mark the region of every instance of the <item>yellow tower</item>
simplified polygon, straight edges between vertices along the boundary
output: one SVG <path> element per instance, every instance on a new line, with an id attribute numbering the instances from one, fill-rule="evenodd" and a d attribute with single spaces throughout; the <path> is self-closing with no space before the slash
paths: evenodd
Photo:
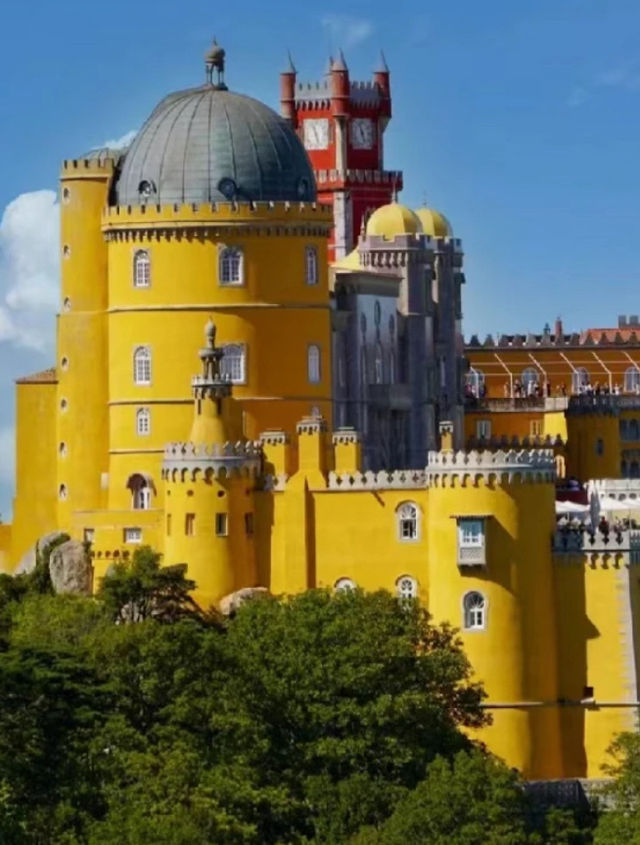
<path id="1" fill-rule="evenodd" d="M 493 751 L 530 778 L 557 777 L 563 766 L 560 743 L 557 666 L 557 645 L 550 537 L 554 528 L 554 464 L 552 451 L 455 453 L 447 450 L 430 454 L 426 477 L 429 483 L 428 530 L 429 610 L 437 620 L 463 620 L 462 633 L 465 650 L 488 694 L 487 706 L 494 722 L 481 736 Z"/>
<path id="2" fill-rule="evenodd" d="M 224 351 L 216 345 L 216 328 L 210 320 L 205 329 L 206 347 L 199 352 L 204 371 L 192 381 L 194 400 L 194 418 L 189 442 L 171 444 L 166 449 L 162 472 L 165 488 L 165 561 L 169 564 L 188 562 L 188 576 L 197 583 L 196 600 L 205 607 L 217 604 L 221 598 L 238 589 L 257 585 L 254 543 L 254 494 L 255 480 L 261 469 L 261 450 L 252 442 L 239 439 L 240 423 L 230 381 L 223 376 L 221 368 Z"/>

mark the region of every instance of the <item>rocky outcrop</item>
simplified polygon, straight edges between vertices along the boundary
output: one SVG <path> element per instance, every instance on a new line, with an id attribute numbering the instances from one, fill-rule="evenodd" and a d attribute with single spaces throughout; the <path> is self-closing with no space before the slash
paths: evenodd
<path id="1" fill-rule="evenodd" d="M 51 553 L 49 563 L 49 569 L 52 585 L 56 593 L 83 595 L 88 595 L 92 594 L 93 568 L 84 544 L 76 540 L 68 540 L 55 548 Z"/>
<path id="2" fill-rule="evenodd" d="M 226 616 L 231 615 L 236 612 L 241 605 L 247 601 L 257 598 L 268 596 L 270 591 L 263 587 L 251 587 L 249 588 L 244 588 L 227 595 L 220 600 L 219 607 L 220 613 Z"/>
<path id="3" fill-rule="evenodd" d="M 50 545 L 63 536 L 63 532 L 59 531 L 55 531 L 47 534 L 40 538 L 34 546 L 25 553 L 14 572 L 15 575 L 29 574 L 35 570 L 38 550 L 42 553 Z"/>

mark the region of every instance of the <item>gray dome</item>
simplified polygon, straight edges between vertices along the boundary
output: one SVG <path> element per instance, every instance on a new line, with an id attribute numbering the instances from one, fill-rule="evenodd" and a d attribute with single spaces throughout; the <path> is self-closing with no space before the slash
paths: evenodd
<path id="1" fill-rule="evenodd" d="M 161 204 L 222 202 L 230 199 L 260 201 L 314 201 L 316 197 L 315 179 L 306 151 L 291 126 L 272 110 L 257 100 L 210 85 L 171 94 L 161 101 L 139 132 L 125 156 L 114 190 L 114 201 L 121 205 L 136 205 L 143 201 Z"/>

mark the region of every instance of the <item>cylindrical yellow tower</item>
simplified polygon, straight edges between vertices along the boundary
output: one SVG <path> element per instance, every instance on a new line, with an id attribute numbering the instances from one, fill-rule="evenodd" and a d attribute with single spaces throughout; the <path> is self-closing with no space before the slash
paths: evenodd
<path id="1" fill-rule="evenodd" d="M 555 614 L 550 539 L 554 526 L 554 464 L 552 451 L 541 450 L 529 452 L 431 453 L 427 470 L 430 484 L 428 515 L 429 535 L 429 610 L 437 620 L 448 620 L 460 626 L 465 650 L 488 695 L 486 706 L 493 719 L 492 726 L 482 730 L 479 737 L 497 754 L 529 778 L 558 777 L 563 770 L 560 747 Z"/>
<path id="2" fill-rule="evenodd" d="M 106 314 L 108 305 L 107 272 L 107 248 L 101 228 L 101 215 L 106 206 L 115 164 L 113 158 L 98 158 L 64 161 L 61 177 L 61 246 L 62 256 L 61 287 L 62 304 L 58 322 L 57 361 L 58 392 L 57 401 L 57 465 L 58 523 L 61 528 L 71 529 L 71 512 L 96 510 L 104 506 L 106 498 L 104 474 L 108 471 L 107 358 Z"/>
<path id="3" fill-rule="evenodd" d="M 618 397 L 609 395 L 603 396 L 585 395 L 571 398 L 566 414 L 568 439 L 567 444 L 567 475 L 575 477 L 582 481 L 592 479 L 621 478 L 619 416 Z"/>
<path id="4" fill-rule="evenodd" d="M 215 345 L 216 329 L 210 321 L 206 329 L 207 346 L 199 352 L 204 372 L 192 381 L 195 404 L 194 418 L 189 442 L 171 444 L 166 448 L 162 472 L 165 489 L 165 560 L 167 564 L 188 563 L 188 577 L 196 582 L 195 600 L 205 608 L 216 604 L 226 595 L 240 588 L 257 586 L 254 545 L 254 485 L 261 468 L 261 450 L 254 443 L 239 439 L 240 423 L 231 394 L 231 383 L 220 372 L 224 351 Z"/>

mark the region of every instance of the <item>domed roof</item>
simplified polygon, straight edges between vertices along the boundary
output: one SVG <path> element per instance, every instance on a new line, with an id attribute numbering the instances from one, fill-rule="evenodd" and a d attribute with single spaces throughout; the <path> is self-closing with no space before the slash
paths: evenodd
<path id="1" fill-rule="evenodd" d="M 143 201 L 160 204 L 221 202 L 236 199 L 240 201 L 316 201 L 316 187 L 312 168 L 303 145 L 291 126 L 271 109 L 255 99 L 228 91 L 225 86 L 209 83 L 203 86 L 171 94 L 161 101 L 141 129 L 126 154 L 114 191 L 114 201 L 121 205 L 136 205 Z"/>
<path id="2" fill-rule="evenodd" d="M 389 239 L 402 234 L 415 234 L 422 233 L 422 225 L 420 220 L 414 212 L 406 206 L 394 202 L 377 209 L 370 217 L 366 226 L 366 236 L 376 235 Z"/>
<path id="3" fill-rule="evenodd" d="M 453 237 L 453 231 L 450 223 L 446 217 L 441 213 L 433 209 L 422 207 L 415 211 L 416 216 L 421 220 L 424 233 L 434 237 Z"/>

